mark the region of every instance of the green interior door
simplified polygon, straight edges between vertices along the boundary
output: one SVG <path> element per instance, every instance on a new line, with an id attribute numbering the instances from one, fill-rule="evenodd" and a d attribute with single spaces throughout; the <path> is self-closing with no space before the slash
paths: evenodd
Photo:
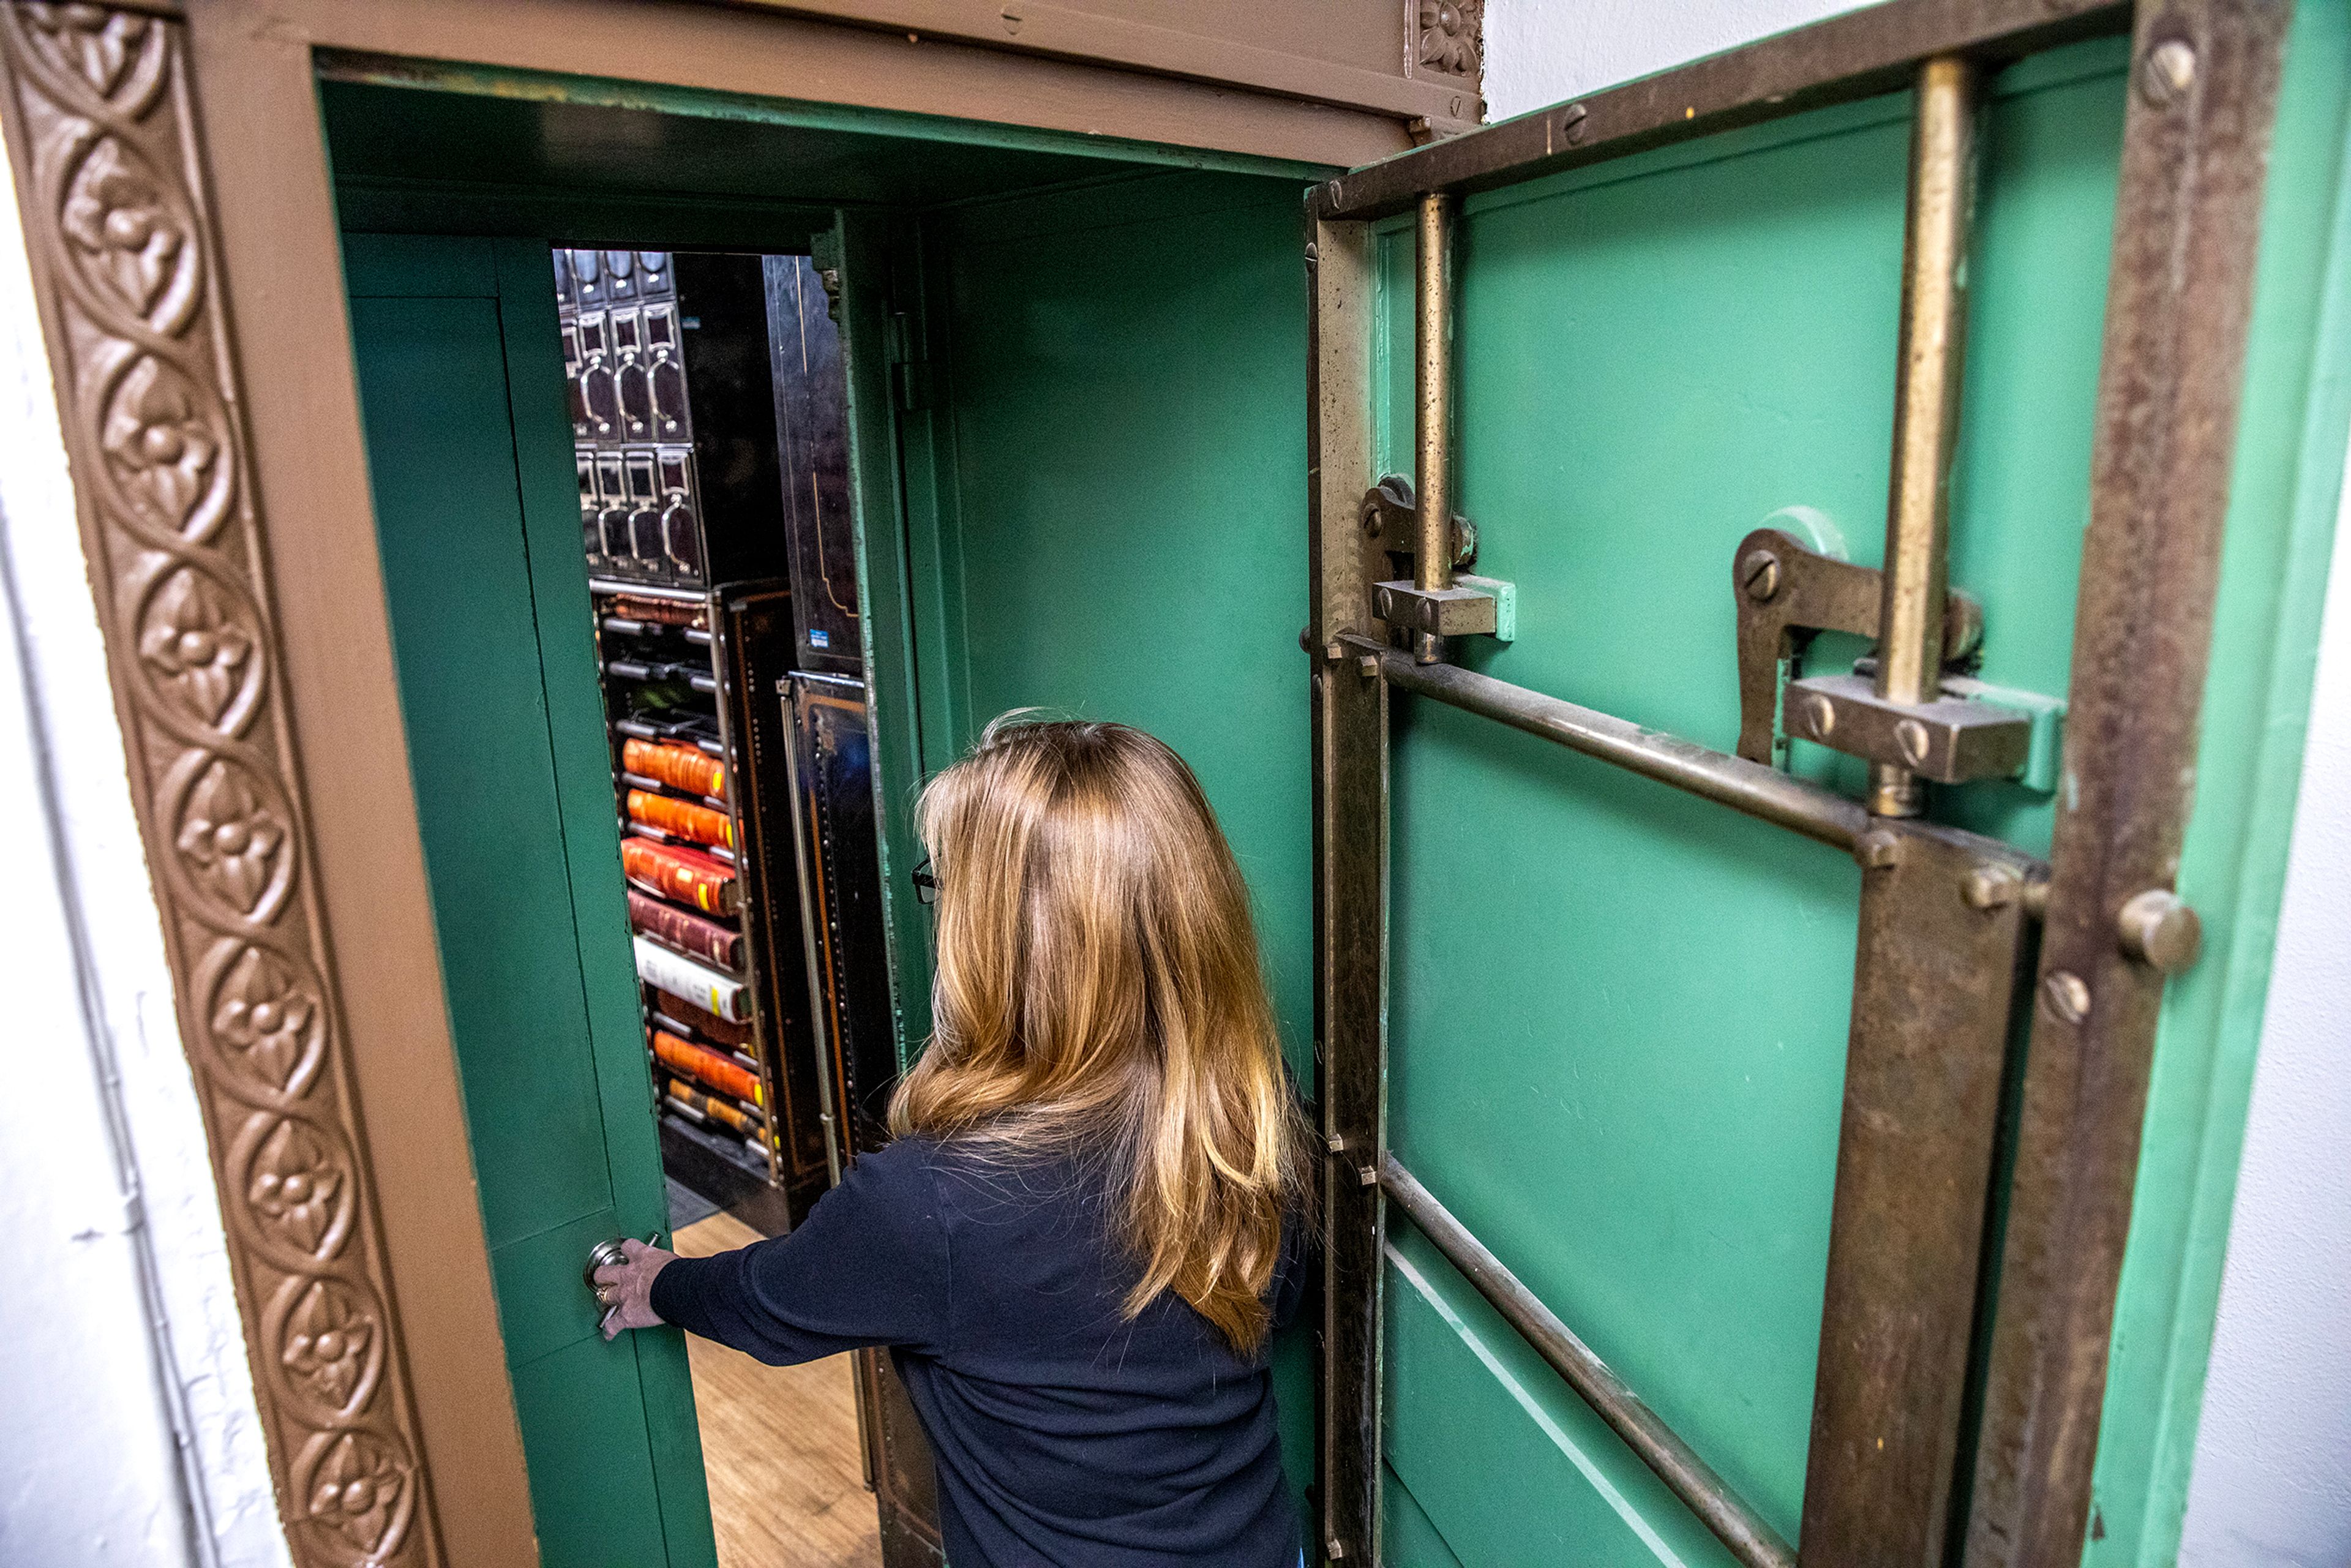
<path id="1" fill-rule="evenodd" d="M 910 854 L 908 769 L 944 767 L 993 716 L 1018 706 L 1140 726 L 1169 742 L 1194 768 L 1249 882 L 1270 988 L 1289 1060 L 1301 1082 L 1313 1082 L 1311 818 L 1306 690 L 1296 664 L 1306 604 L 1299 521 L 1305 505 L 1305 313 L 1298 256 L 1300 181 L 1186 171 L 985 204 L 929 216 L 891 257 L 851 253 L 844 298 L 870 640 L 904 635 L 905 656 L 875 661 L 876 770 L 893 855 Z M 1313 1452 L 1312 1335 L 1304 1322 L 1276 1339 L 1273 1364 L 1286 1468 L 1307 1519 Z M 860 374 L 878 359 L 865 311 L 920 323 L 931 393 L 894 411 Z M 927 1018 L 920 926 L 899 939 L 901 998 L 917 1047 Z M 893 423 L 903 464 L 870 463 Z M 900 871 L 884 873 L 885 894 L 905 904 Z"/>
<path id="2" fill-rule="evenodd" d="M 580 1266 L 594 1242 L 667 1227 L 664 1190 L 646 1078 L 576 501 L 548 246 L 537 242 L 347 235 L 346 273 L 385 580 L 411 758 L 482 1213 L 546 1568 L 709 1567 L 715 1550 L 683 1335 L 664 1329 L 603 1343 Z"/>

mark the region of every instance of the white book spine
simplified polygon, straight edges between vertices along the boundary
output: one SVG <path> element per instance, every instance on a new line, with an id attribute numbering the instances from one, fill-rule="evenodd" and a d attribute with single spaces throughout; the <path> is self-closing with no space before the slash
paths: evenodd
<path id="1" fill-rule="evenodd" d="M 634 937 L 635 965 L 641 980 L 729 1021 L 742 1021 L 747 1018 L 747 998 L 744 983 L 641 936 Z"/>

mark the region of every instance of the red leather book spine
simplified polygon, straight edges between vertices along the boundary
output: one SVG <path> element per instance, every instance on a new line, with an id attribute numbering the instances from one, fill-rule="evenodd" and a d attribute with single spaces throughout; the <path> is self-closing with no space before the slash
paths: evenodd
<path id="1" fill-rule="evenodd" d="M 647 890 L 710 914 L 734 914 L 739 907 L 739 894 L 732 869 L 706 855 L 692 850 L 632 836 L 622 839 L 622 865 L 627 877 Z"/>
<path id="2" fill-rule="evenodd" d="M 739 967 L 741 938 L 737 931 L 687 912 L 632 888 L 628 893 L 631 924 L 639 933 L 653 936 L 692 955 L 731 968 Z"/>
<path id="3" fill-rule="evenodd" d="M 657 1014 L 681 1030 L 688 1030 L 726 1046 L 749 1051 L 752 1045 L 753 1030 L 749 1023 L 726 1020 L 668 992 L 654 990 L 650 993 Z"/>

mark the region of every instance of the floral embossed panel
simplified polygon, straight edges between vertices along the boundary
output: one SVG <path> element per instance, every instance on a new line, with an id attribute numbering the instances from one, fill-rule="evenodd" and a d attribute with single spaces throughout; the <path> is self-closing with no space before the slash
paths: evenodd
<path id="1" fill-rule="evenodd" d="M 337 1000 L 329 983 L 286 716 L 280 708 L 260 537 L 222 337 L 208 210 L 185 134 L 193 123 L 183 26 L 159 17 L 93 5 L 21 3 L 0 7 L 9 147 L 25 217 L 148 859 L 155 878 L 187 1047 L 200 1088 L 236 1283 L 289 1546 L 300 1568 L 431 1568 L 444 1563 L 388 1300 Z"/>

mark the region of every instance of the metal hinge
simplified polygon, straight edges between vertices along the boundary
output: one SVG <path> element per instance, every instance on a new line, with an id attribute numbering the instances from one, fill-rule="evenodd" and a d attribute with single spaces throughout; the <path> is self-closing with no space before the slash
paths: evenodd
<path id="1" fill-rule="evenodd" d="M 1360 512 L 1365 536 L 1377 539 L 1381 549 L 1407 562 L 1417 554 L 1417 507 L 1411 480 L 1404 476 L 1389 475 L 1365 493 Z M 1457 514 L 1450 520 L 1455 550 L 1452 565 L 1457 571 L 1475 564 L 1479 546 L 1476 524 Z"/>
<path id="2" fill-rule="evenodd" d="M 911 316 L 904 312 L 894 312 L 886 319 L 886 351 L 893 402 L 898 409 L 910 412 L 933 407 L 935 397 L 933 368 L 923 353 L 919 328 Z"/>

